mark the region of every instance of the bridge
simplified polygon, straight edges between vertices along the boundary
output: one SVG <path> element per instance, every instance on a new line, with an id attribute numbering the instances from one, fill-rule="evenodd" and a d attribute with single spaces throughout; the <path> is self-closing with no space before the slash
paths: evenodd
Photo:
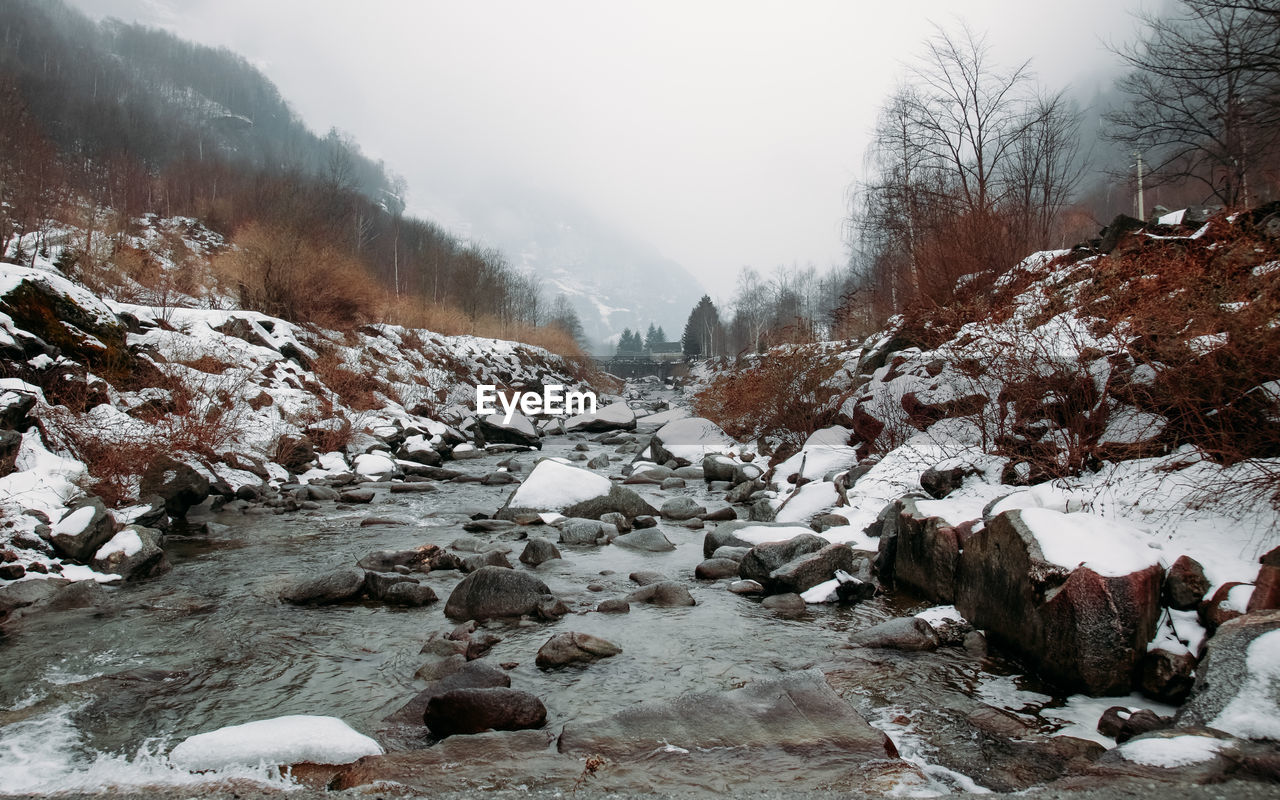
<path id="1" fill-rule="evenodd" d="M 598 357 L 594 359 L 599 369 L 622 378 L 632 378 L 648 376 L 656 376 L 662 379 L 688 377 L 692 361 L 683 358 L 683 354 L 650 354 L 640 353 Z"/>

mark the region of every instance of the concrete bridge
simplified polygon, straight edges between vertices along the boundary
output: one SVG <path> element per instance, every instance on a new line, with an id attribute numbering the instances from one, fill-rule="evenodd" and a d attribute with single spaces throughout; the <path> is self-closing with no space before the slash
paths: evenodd
<path id="1" fill-rule="evenodd" d="M 656 376 L 663 379 L 687 377 L 692 362 L 684 359 L 682 355 L 674 358 L 669 354 L 627 354 L 594 358 L 598 368 L 613 375 L 623 378 L 632 378 L 648 376 Z"/>

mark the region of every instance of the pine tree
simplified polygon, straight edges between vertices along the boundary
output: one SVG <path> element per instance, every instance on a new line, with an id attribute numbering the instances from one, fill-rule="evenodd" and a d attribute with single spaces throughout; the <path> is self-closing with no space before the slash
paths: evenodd
<path id="1" fill-rule="evenodd" d="M 717 310 L 708 295 L 704 295 L 689 315 L 682 338 L 682 348 L 685 355 L 709 357 L 723 354 L 724 342 L 724 331 L 719 319 Z"/>
<path id="2" fill-rule="evenodd" d="M 632 332 L 629 327 L 624 329 L 619 339 L 616 350 L 617 354 L 624 354 L 630 352 L 630 348 L 632 335 Z"/>
<path id="3" fill-rule="evenodd" d="M 660 342 L 655 325 L 651 322 L 646 333 L 644 343 L 644 350 L 651 352 L 656 344 Z"/>
<path id="4" fill-rule="evenodd" d="M 658 326 L 656 334 L 656 339 L 658 343 L 667 343 L 667 337 L 662 327 Z"/>

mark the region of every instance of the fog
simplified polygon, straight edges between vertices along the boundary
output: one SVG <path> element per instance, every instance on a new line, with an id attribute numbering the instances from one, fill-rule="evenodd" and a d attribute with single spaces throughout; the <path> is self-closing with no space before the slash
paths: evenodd
<path id="1" fill-rule="evenodd" d="M 1106 45 L 1130 39 L 1141 0 L 1080 0 L 1074 3 L 914 0 L 876 5 L 848 2 L 457 2 L 270 0 L 75 0 L 86 12 L 162 27 L 188 39 L 233 49 L 264 70 L 310 125 L 321 132 L 333 126 L 353 134 L 364 150 L 407 179 L 409 209 L 468 234 L 466 209 L 514 195 L 560 197 L 683 264 L 711 288 L 726 285 L 742 265 L 815 264 L 821 268 L 845 262 L 842 228 L 849 185 L 861 176 L 863 154 L 880 103 L 936 24 L 954 28 L 961 19 L 988 38 L 998 62 L 1012 66 L 1030 58 L 1039 81 L 1054 89 L 1070 84 L 1085 100 L 1107 83 L 1117 61 Z"/>

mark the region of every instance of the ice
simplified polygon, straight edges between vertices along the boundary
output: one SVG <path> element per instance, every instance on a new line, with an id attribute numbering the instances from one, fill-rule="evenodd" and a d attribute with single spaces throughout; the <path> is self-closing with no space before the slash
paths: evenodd
<path id="1" fill-rule="evenodd" d="M 583 469 L 563 464 L 553 460 L 542 460 L 537 463 L 527 479 L 515 490 L 508 504 L 511 508 L 527 508 L 547 510 L 560 509 L 590 499 L 608 494 L 612 485 L 608 477 Z"/>
<path id="2" fill-rule="evenodd" d="M 1103 576 L 1118 577 L 1137 572 L 1160 562 L 1161 553 L 1153 547 L 1148 536 L 1131 526 L 1086 513 L 1067 514 L 1043 508 L 1028 508 L 1021 511 L 1021 518 L 1035 538 L 1046 561 L 1070 569 L 1084 566 Z"/>
<path id="3" fill-rule="evenodd" d="M 1229 743 L 1225 740 L 1199 735 L 1184 735 L 1161 738 L 1150 738 L 1127 742 L 1119 746 L 1118 751 L 1130 762 L 1151 766 L 1169 768 L 1184 766 L 1209 760 L 1217 756 Z"/>
<path id="4" fill-rule="evenodd" d="M 173 763 L 191 770 L 221 769 L 234 765 L 252 766 L 258 764 L 292 765 L 297 763 L 346 764 L 368 755 L 381 755 L 384 751 L 374 740 L 355 731 L 339 718 L 325 716 L 294 715 L 231 726 L 189 737 L 173 748 L 169 757 Z"/>
<path id="5" fill-rule="evenodd" d="M 1214 728 L 1245 738 L 1280 740 L 1280 705 L 1275 701 L 1280 695 L 1280 630 L 1274 630 L 1256 637 L 1246 650 L 1246 677 L 1234 698 L 1209 725 Z"/>

